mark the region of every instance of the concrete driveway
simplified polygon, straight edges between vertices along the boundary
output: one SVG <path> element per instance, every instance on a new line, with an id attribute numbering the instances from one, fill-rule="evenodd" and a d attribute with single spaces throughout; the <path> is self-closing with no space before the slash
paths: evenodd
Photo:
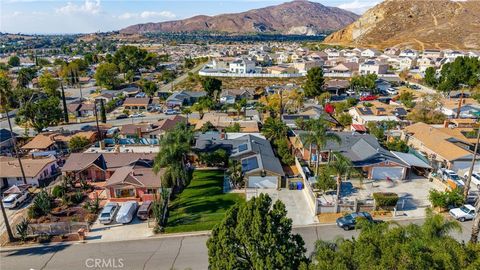
<path id="1" fill-rule="evenodd" d="M 148 228 L 148 222 L 140 220 L 136 216 L 131 223 L 125 225 L 121 224 L 115 223 L 115 221 L 110 224 L 105 225 L 98 222 L 98 220 L 93 224 L 90 230 L 87 234 L 86 240 L 90 242 L 120 241 L 137 239 L 146 238 L 154 235 L 153 228 Z"/>
<path id="2" fill-rule="evenodd" d="M 280 190 L 272 189 L 257 189 L 256 192 L 247 192 L 247 201 L 258 194 L 263 193 L 267 194 L 271 197 L 273 201 L 280 200 L 285 204 L 287 212 L 287 216 L 292 219 L 293 225 L 297 226 L 302 225 L 308 225 L 318 223 L 318 219 L 314 214 L 309 205 L 302 190 L 292 190 L 284 189 Z"/>

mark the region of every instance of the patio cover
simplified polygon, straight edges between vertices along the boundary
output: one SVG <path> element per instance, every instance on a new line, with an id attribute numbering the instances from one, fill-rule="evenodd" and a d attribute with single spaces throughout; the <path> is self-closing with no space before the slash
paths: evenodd
<path id="1" fill-rule="evenodd" d="M 417 167 L 431 169 L 433 168 L 428 164 L 414 155 L 409 153 L 405 153 L 393 151 L 390 152 L 395 155 L 398 158 L 407 164 L 411 167 Z"/>

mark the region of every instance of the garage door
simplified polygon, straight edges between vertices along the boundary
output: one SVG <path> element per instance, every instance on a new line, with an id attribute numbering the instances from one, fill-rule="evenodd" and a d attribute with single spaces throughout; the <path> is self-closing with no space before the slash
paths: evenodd
<path id="1" fill-rule="evenodd" d="M 372 170 L 372 179 L 381 180 L 387 179 L 387 177 L 394 180 L 399 180 L 403 178 L 404 167 L 374 167 Z"/>
<path id="2" fill-rule="evenodd" d="M 248 187 L 251 188 L 261 188 L 276 189 L 277 187 L 278 182 L 278 178 L 273 176 L 268 176 L 264 177 L 258 176 L 250 176 L 248 180 Z"/>

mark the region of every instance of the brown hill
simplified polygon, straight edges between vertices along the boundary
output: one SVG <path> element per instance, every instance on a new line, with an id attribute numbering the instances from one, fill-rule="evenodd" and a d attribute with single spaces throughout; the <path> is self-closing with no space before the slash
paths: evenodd
<path id="1" fill-rule="evenodd" d="M 433 48 L 442 49 L 446 48 L 457 49 L 480 49 L 480 4 L 478 0 L 461 1 L 439 0 L 386 0 L 367 11 L 357 21 L 327 37 L 324 43 L 354 46 L 374 47 L 382 49 L 388 47 L 406 47 L 418 49 Z"/>
<path id="2" fill-rule="evenodd" d="M 274 32 L 286 34 L 316 34 L 320 32 L 327 31 L 337 30 L 355 21 L 359 16 L 351 12 L 333 7 L 326 7 L 319 3 L 310 2 L 302 0 L 298 0 L 281 4 L 234 14 L 225 14 L 214 16 L 206 16 L 202 15 L 182 20 L 154 23 L 139 24 L 130 26 L 119 31 L 126 34 L 152 32 L 181 32 L 204 31 L 236 33 L 251 33 Z"/>

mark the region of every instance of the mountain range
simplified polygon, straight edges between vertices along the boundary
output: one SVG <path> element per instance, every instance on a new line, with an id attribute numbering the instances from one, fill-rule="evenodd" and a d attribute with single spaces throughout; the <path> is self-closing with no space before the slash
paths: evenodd
<path id="1" fill-rule="evenodd" d="M 428 1 L 410 0 L 387 0 L 366 11 L 358 20 L 344 28 L 332 34 L 325 39 L 325 43 L 351 46 L 370 47 L 381 49 L 389 47 L 407 47 L 417 49 L 480 49 L 480 2 L 476 0 L 432 0 Z"/>
<path id="2" fill-rule="evenodd" d="M 255 9 L 240 13 L 228 14 L 224 14 L 213 16 L 199 15 L 187 19 L 154 23 L 149 23 L 133 25 L 120 30 L 120 33 L 127 34 L 133 34 L 153 32 L 190 32 L 199 31 L 216 32 L 236 34 L 259 33 L 270 33 L 289 34 L 312 35 L 338 30 L 352 23 L 359 18 L 359 15 L 336 7 L 328 7 L 319 3 L 302 0 L 298 0 L 278 5 Z"/>

